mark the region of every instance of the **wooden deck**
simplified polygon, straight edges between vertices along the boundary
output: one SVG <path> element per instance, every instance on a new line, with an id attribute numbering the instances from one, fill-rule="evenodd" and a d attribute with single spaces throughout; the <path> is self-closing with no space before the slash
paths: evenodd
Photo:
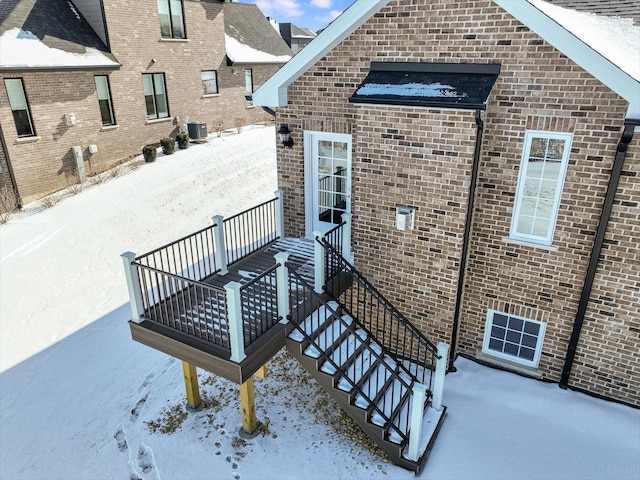
<path id="1" fill-rule="evenodd" d="M 161 311 L 160 322 L 146 318 L 140 323 L 131 321 L 130 326 L 133 339 L 141 343 L 241 384 L 249 378 L 268 360 L 285 345 L 285 339 L 292 327 L 279 322 L 276 298 L 275 278 L 266 276 L 264 281 L 251 282 L 276 264 L 274 256 L 282 252 L 289 253 L 289 262 L 303 278 L 312 285 L 314 280 L 314 241 L 285 237 L 229 266 L 229 272 L 224 275 L 217 274 L 202 280 L 205 285 L 213 286 L 215 291 L 196 287 L 183 289 L 169 296 L 155 306 L 155 318 Z M 246 287 L 247 297 L 243 299 L 243 321 L 246 358 L 238 364 L 230 360 L 231 353 L 229 345 L 226 305 L 223 294 L 214 292 L 224 292 L 224 286 L 230 282 L 237 282 Z M 300 303 L 309 300 L 297 298 Z"/>

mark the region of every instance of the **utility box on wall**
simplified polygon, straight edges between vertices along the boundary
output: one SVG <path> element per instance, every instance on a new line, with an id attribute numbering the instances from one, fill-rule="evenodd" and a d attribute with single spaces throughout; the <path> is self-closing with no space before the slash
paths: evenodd
<path id="1" fill-rule="evenodd" d="M 415 218 L 415 212 L 418 208 L 414 206 L 404 205 L 396 205 L 396 228 L 402 231 L 413 230 L 414 226 Z"/>
<path id="2" fill-rule="evenodd" d="M 86 181 L 86 176 L 84 162 L 82 147 L 80 146 L 73 146 L 72 149 L 78 175 L 81 182 Z"/>

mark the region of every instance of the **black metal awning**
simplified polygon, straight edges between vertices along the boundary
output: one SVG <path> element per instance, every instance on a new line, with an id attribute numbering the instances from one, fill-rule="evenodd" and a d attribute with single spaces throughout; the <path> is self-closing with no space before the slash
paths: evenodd
<path id="1" fill-rule="evenodd" d="M 474 110 L 485 109 L 488 97 L 500 71 L 500 64 L 472 64 L 389 62 L 372 62 L 369 74 L 348 100 L 352 103 L 466 109 Z"/>

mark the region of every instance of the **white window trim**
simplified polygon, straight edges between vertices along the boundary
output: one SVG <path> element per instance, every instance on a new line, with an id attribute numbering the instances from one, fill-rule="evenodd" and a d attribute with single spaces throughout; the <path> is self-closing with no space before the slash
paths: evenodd
<path id="1" fill-rule="evenodd" d="M 546 245 L 550 246 L 554 236 L 560 203 L 564 185 L 573 136 L 571 133 L 564 133 L 533 130 L 527 130 L 525 134 L 524 144 L 522 152 L 517 188 L 515 197 L 512 217 L 510 229 L 509 238 L 513 240 L 534 244 Z M 521 203 L 525 185 L 526 172 L 531 144 L 533 138 L 540 138 L 565 140 L 566 143 L 561 162 L 561 170 L 558 179 L 557 187 L 551 214 L 551 225 L 548 236 L 542 237 L 542 236 L 523 234 L 516 231 L 519 216 L 522 205 Z"/>
<path id="2" fill-rule="evenodd" d="M 487 355 L 530 367 L 536 368 L 538 367 L 542 351 L 542 347 L 546 330 L 546 323 L 500 311 L 489 309 L 487 312 L 483 342 L 482 352 Z M 537 341 L 533 360 L 529 361 L 516 356 L 489 349 L 489 343 L 491 336 L 491 329 L 493 325 L 493 320 L 494 314 L 499 314 L 504 315 L 524 321 L 538 324 L 540 328 L 537 338 Z"/>

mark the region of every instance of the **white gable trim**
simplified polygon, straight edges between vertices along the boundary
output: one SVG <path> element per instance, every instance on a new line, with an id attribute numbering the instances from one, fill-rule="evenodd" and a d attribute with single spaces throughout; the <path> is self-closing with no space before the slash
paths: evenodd
<path id="1" fill-rule="evenodd" d="M 640 118 L 640 83 L 571 33 L 540 10 L 526 0 L 492 0 L 498 5 L 582 68 L 619 95 L 629 102 L 627 118 Z"/>
<path id="2" fill-rule="evenodd" d="M 337 18 L 308 45 L 301 50 L 275 74 L 253 93 L 253 104 L 258 106 L 279 107 L 287 105 L 288 99 L 288 86 L 292 83 L 382 8 L 391 0 L 359 0 L 354 3 L 342 14 Z"/>

